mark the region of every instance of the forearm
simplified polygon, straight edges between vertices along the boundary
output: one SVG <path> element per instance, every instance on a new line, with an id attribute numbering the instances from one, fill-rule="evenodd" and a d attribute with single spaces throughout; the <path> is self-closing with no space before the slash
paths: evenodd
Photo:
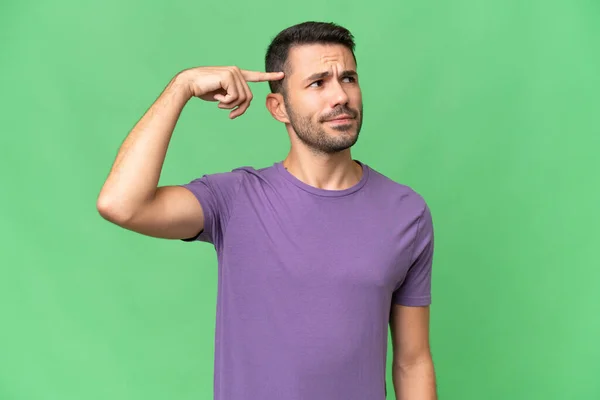
<path id="1" fill-rule="evenodd" d="M 156 191 L 169 143 L 176 124 L 183 108 L 191 96 L 178 74 L 169 84 L 134 127 L 121 145 L 108 177 L 105 182 L 98 198 L 98 208 L 106 213 L 119 214 L 118 218 L 125 218 L 133 213 L 136 208 L 153 197 Z"/>
<path id="2" fill-rule="evenodd" d="M 436 381 L 433 362 L 430 357 L 421 361 L 406 365 L 398 365 L 393 367 L 392 373 L 393 383 L 397 400 L 437 400 Z"/>

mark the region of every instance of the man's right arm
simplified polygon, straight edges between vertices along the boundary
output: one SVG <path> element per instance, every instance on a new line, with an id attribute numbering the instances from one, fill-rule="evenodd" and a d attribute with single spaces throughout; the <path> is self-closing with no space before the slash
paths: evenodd
<path id="1" fill-rule="evenodd" d="M 175 239 L 193 237 L 203 228 L 203 213 L 200 204 L 189 190 L 177 186 L 157 187 L 170 140 L 182 110 L 191 97 L 184 78 L 179 73 L 167 86 L 158 98 L 138 122 L 126 138 L 119 150 L 108 177 L 103 186 L 97 201 L 97 209 L 103 218 L 124 228 L 150 236 Z"/>
<path id="2" fill-rule="evenodd" d="M 204 227 L 204 216 L 202 207 L 194 194 L 183 186 L 169 186 L 157 187 L 170 140 L 179 117 L 184 107 L 193 96 L 209 101 L 218 101 L 221 109 L 231 109 L 230 118 L 235 118 L 244 113 L 249 106 L 252 96 L 246 81 L 256 82 L 283 79 L 283 73 L 274 72 L 270 73 L 247 71 L 234 67 L 199 67 L 183 71 L 175 76 L 158 98 L 133 128 L 121 146 L 108 176 L 97 199 L 97 209 L 103 218 L 124 228 L 149 236 L 171 239 L 185 239 L 196 236 Z"/>

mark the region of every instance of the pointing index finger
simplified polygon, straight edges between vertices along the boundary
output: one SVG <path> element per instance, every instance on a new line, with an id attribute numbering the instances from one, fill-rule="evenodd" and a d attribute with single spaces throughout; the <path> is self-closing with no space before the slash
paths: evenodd
<path id="1" fill-rule="evenodd" d="M 255 71 L 241 70 L 243 76 L 246 81 L 253 82 L 259 82 L 270 81 L 281 80 L 284 76 L 284 72 L 261 72 Z"/>

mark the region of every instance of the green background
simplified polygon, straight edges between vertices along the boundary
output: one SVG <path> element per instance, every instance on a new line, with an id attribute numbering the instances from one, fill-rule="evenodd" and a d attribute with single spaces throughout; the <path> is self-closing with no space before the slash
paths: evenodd
<path id="1" fill-rule="evenodd" d="M 436 234 L 431 336 L 441 400 L 600 399 L 600 274 L 599 247 L 600 103 L 600 3 L 596 1 L 378 1 L 361 2 L 309 0 L 298 3 L 272 2 L 124 1 L 11 1 L 0 4 L 1 170 L 0 219 L 0 400 L 211 399 L 217 261 L 211 246 L 144 237 L 109 224 L 96 213 L 96 198 L 123 139 L 169 81 L 179 70 L 199 65 L 233 65 L 262 71 L 264 53 L 271 38 L 284 27 L 307 20 L 336 21 L 355 33 L 365 108 L 365 124 L 353 155 L 396 180 L 412 186 L 426 198 L 433 212 Z M 271 118 L 264 106 L 267 84 L 254 84 L 255 101 L 245 116 L 230 122 L 225 111 L 195 99 L 185 108 L 168 153 L 160 184 L 184 183 L 203 174 L 228 170 L 241 165 L 266 166 L 285 157 L 289 143 L 284 127 Z"/>

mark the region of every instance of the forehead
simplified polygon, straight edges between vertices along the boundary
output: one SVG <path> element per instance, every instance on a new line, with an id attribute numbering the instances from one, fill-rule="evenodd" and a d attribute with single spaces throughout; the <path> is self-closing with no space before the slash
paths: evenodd
<path id="1" fill-rule="evenodd" d="M 351 51 L 346 47 L 342 45 L 332 44 L 313 44 L 309 45 L 299 45 L 291 48 L 288 55 L 288 63 L 291 74 L 290 78 L 298 79 L 302 79 L 312 74 L 320 72 L 331 71 L 356 70 L 356 64 Z"/>

